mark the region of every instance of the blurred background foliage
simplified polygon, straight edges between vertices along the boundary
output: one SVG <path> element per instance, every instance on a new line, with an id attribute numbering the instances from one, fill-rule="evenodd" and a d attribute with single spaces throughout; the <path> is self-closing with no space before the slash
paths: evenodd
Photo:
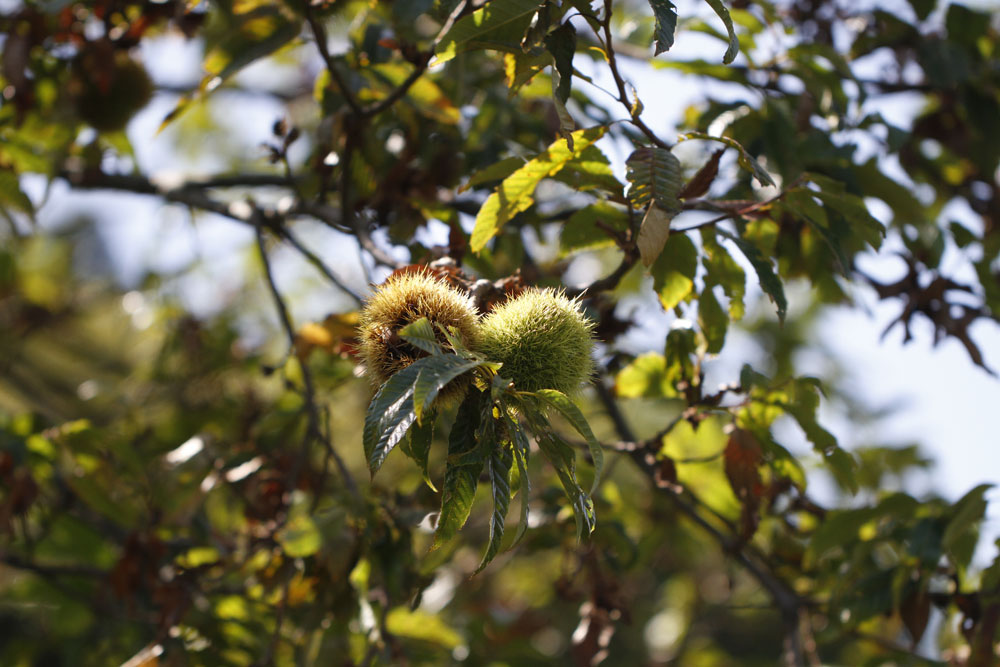
<path id="1" fill-rule="evenodd" d="M 799 372 L 825 307 L 854 305 L 860 289 L 896 306 L 908 341 L 914 320 L 965 346 L 971 364 L 993 373 L 970 328 L 995 325 L 1000 306 L 1000 65 L 997 15 L 968 4 L 914 0 L 883 7 L 854 2 L 495 0 L 207 2 L 109 0 L 89 3 L 3 3 L 0 126 L 0 508 L 0 663 L 7 665 L 772 665 L 993 665 L 1000 626 L 1000 559 L 972 565 L 987 486 L 950 503 L 912 483 L 933 465 L 916 443 L 862 442 L 848 450 L 820 422 L 822 402 L 844 413 L 860 434 L 885 415 L 851 395 L 833 361 L 820 379 Z M 488 307 L 516 285 L 562 286 L 581 299 L 597 325 L 599 374 L 580 402 L 607 454 L 606 476 L 593 496 L 598 528 L 581 542 L 555 473 L 539 456 L 531 458 L 530 529 L 523 541 L 473 577 L 490 530 L 486 484 L 465 529 L 444 548 L 429 551 L 440 496 L 399 453 L 370 484 L 361 445 L 362 418 L 372 392 L 354 357 L 353 333 L 361 300 L 391 269 L 431 262 Z M 674 120 L 643 116 L 644 71 L 680 71 L 699 100 Z M 156 62 L 195 53 L 199 80 L 160 77 Z M 429 477 L 440 482 L 451 414 L 435 430 Z M 92 204 L 46 216 L 68 192 L 93 192 Z M 158 207 L 114 208 L 130 194 Z M 910 108 L 910 122 L 893 118 L 894 103 Z M 884 264 L 858 261 L 881 246 Z M 133 129 L 159 111 L 141 138 Z M 583 446 L 579 474 L 590 484 Z M 122 276 L 122 256 L 139 271 Z"/>

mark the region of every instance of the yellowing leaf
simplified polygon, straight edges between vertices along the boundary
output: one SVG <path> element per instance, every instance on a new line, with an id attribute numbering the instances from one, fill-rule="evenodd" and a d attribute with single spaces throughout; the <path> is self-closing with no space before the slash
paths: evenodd
<path id="1" fill-rule="evenodd" d="M 566 139 L 560 139 L 554 142 L 543 152 L 504 179 L 495 192 L 489 196 L 477 215 L 470 243 L 473 252 L 480 252 L 492 237 L 496 235 L 502 226 L 516 215 L 531 206 L 535 189 L 542 180 L 554 175 L 605 134 L 603 125 L 571 133 L 573 148 L 569 147 Z"/>

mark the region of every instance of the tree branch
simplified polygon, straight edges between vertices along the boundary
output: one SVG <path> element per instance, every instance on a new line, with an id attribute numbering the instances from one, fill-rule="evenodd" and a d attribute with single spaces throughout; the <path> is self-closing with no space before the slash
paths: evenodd
<path id="1" fill-rule="evenodd" d="M 604 34 L 604 47 L 610 70 L 613 76 L 618 92 L 618 100 L 629 112 L 631 121 L 653 144 L 661 148 L 669 150 L 672 146 L 660 139 L 642 120 L 636 107 L 629 101 L 623 78 L 619 71 L 615 52 L 612 42 L 612 36 L 610 27 L 612 11 L 612 0 L 604 0 L 604 15 L 602 23 Z"/>
<path id="2" fill-rule="evenodd" d="M 787 627 L 786 646 L 790 665 L 802 666 L 809 665 L 800 630 L 800 612 L 809 605 L 793 589 L 770 570 L 768 566 L 744 550 L 742 543 L 733 536 L 727 535 L 703 517 L 697 508 L 698 499 L 684 497 L 690 494 L 676 485 L 655 484 L 681 513 L 698 526 L 720 545 L 723 551 L 731 555 L 768 593 L 781 613 Z M 598 396 L 608 415 L 611 419 L 620 438 L 631 443 L 638 443 L 635 434 L 607 386 L 598 381 L 595 385 Z M 619 447 L 619 451 L 626 453 L 648 477 L 655 480 L 659 471 L 659 465 L 655 453 L 645 446 Z"/>
<path id="3" fill-rule="evenodd" d="M 319 415 L 311 371 L 305 359 L 299 361 L 303 382 L 303 396 L 306 405 L 307 421 L 307 430 L 299 454 L 289 474 L 289 489 L 297 488 L 303 467 L 308 457 L 309 447 L 314 439 L 321 442 L 337 466 L 344 482 L 350 492 L 357 499 L 362 498 L 356 483 L 342 459 L 321 431 Z M 263 225 L 259 224 L 255 226 L 257 247 L 264 269 L 265 278 L 282 326 L 288 339 L 290 350 L 294 350 L 296 341 L 296 332 L 283 298 L 276 284 L 268 255 L 264 244 Z M 261 215 L 256 210 L 255 215 Z"/>

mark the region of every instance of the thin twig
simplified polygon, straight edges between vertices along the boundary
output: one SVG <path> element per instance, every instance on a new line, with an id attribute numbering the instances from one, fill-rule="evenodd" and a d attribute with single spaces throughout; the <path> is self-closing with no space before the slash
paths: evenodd
<path id="1" fill-rule="evenodd" d="M 298 456 L 289 474 L 289 490 L 297 487 L 303 468 L 308 457 L 309 448 L 314 440 L 321 441 L 337 465 L 344 482 L 350 492 L 357 498 L 361 497 L 357 485 L 342 459 L 322 433 L 319 426 L 319 415 L 312 376 L 308 364 L 303 360 L 299 364 L 301 370 L 304 389 L 303 393 L 307 417 L 307 430 Z M 279 316 L 283 328 L 288 339 L 290 349 L 294 349 L 296 341 L 296 332 L 283 298 L 277 287 L 268 255 L 264 243 L 263 226 L 259 224 L 255 227 L 257 246 L 264 269 L 266 281 Z"/>
<path id="2" fill-rule="evenodd" d="M 327 70 L 352 112 L 359 115 L 364 112 L 351 92 L 336 66 L 335 61 L 329 51 L 325 29 L 315 16 L 310 2 L 304 3 L 306 19 L 314 35 L 317 47 L 324 62 Z"/>
<path id="3" fill-rule="evenodd" d="M 727 535 L 703 517 L 695 503 L 701 503 L 694 496 L 673 485 L 657 486 L 678 510 L 715 540 L 725 552 L 731 555 L 768 593 L 785 619 L 788 630 L 787 645 L 795 661 L 794 666 L 807 665 L 799 629 L 800 611 L 809 605 L 792 589 L 770 570 L 768 566 L 744 550 L 742 543 L 734 536 Z M 598 397 L 612 421 L 620 438 L 631 443 L 637 442 L 635 434 L 607 386 L 598 381 L 595 386 Z M 648 447 L 620 447 L 651 479 L 656 477 L 659 465 L 655 455 Z"/>
<path id="4" fill-rule="evenodd" d="M 662 140 L 642 121 L 638 109 L 629 101 L 624 79 L 619 71 L 615 52 L 612 42 L 611 28 L 612 0 L 604 0 L 604 16 L 601 22 L 604 32 L 604 47 L 610 70 L 615 81 L 618 92 L 618 101 L 623 104 L 630 114 L 631 122 L 656 146 L 669 150 L 672 146 Z"/>
<path id="5" fill-rule="evenodd" d="M 310 250 L 287 228 L 283 228 L 280 233 L 281 237 L 286 240 L 332 283 L 341 290 L 350 296 L 354 301 L 360 305 L 363 301 L 363 297 L 351 288 L 328 267 L 319 256 Z"/>

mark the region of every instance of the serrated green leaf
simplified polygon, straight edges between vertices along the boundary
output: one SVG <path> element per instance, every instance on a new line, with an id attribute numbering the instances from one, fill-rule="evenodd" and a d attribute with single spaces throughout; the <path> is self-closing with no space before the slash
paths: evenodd
<path id="1" fill-rule="evenodd" d="M 434 424 L 436 415 L 431 411 L 424 415 L 423 419 L 411 427 L 409 434 L 409 441 L 408 454 L 417 464 L 421 471 L 424 480 L 430 489 L 436 492 L 437 490 L 430 477 L 428 469 L 429 452 L 433 441 Z"/>
<path id="2" fill-rule="evenodd" d="M 770 259 L 766 258 L 754 244 L 738 236 L 729 233 L 719 228 L 717 234 L 733 241 L 751 264 L 757 274 L 760 286 L 776 305 L 779 320 L 783 320 L 787 311 L 788 306 L 782 283 L 776 273 Z"/>
<path id="3" fill-rule="evenodd" d="M 492 560 L 499 553 L 503 537 L 506 518 L 512 494 L 510 482 L 511 471 L 513 463 L 513 454 L 511 446 L 500 446 L 494 448 L 486 460 L 486 474 L 490 482 L 493 507 L 490 523 L 490 533 L 487 547 L 476 572 L 482 571 Z"/>
<path id="4" fill-rule="evenodd" d="M 399 441 L 409 426 L 416 418 L 413 409 L 413 387 L 420 370 L 419 360 L 395 374 L 382 385 L 373 398 L 368 407 L 365 418 L 363 432 L 363 446 L 371 474 L 375 474 L 389 452 Z M 403 433 L 397 432 L 402 427 Z"/>
<path id="5" fill-rule="evenodd" d="M 729 45 L 723 57 L 723 64 L 730 64 L 735 58 L 739 50 L 739 41 L 735 32 L 733 22 L 728 10 L 724 5 L 722 0 L 705 0 L 724 23 L 729 37 Z"/>
<path id="6" fill-rule="evenodd" d="M 526 533 L 529 522 L 529 504 L 531 489 L 527 466 L 530 447 L 524 431 L 519 424 L 514 423 L 513 433 L 514 451 L 514 457 L 516 461 L 519 475 L 521 500 L 521 515 L 517 530 L 510 546 L 512 548 L 517 545 Z"/>
<path id="7" fill-rule="evenodd" d="M 575 452 L 568 444 L 563 441 L 548 428 L 547 424 L 540 427 L 533 427 L 539 448 L 555 469 L 573 510 L 576 523 L 578 538 L 591 534 L 596 526 L 596 518 L 591 498 L 581 488 L 576 478 Z"/>
<path id="8" fill-rule="evenodd" d="M 593 461 L 595 471 L 591 494 L 595 492 L 599 484 L 603 470 L 604 462 L 603 448 L 596 438 L 579 407 L 567 396 L 562 392 L 551 389 L 543 389 L 533 392 L 547 404 L 556 409 L 586 441 Z"/>
<path id="9" fill-rule="evenodd" d="M 520 43 L 536 12 L 543 3 L 538 0 L 505 0 L 501 2 L 491 2 L 458 20 L 444 36 L 437 47 L 435 55 L 435 65 L 453 59 L 458 53 L 474 49 L 491 49 L 510 52 L 521 52 Z"/>
<path id="10" fill-rule="evenodd" d="M 680 163 L 670 150 L 657 147 L 641 147 L 632 152 L 626 162 L 626 179 L 629 184 L 628 198 L 631 205 L 637 209 L 643 209 L 651 202 L 655 202 L 663 211 L 674 212 L 680 209 L 678 194 L 683 187 Z"/>
<path id="11" fill-rule="evenodd" d="M 653 11 L 655 23 L 654 36 L 654 56 L 667 51 L 671 48 L 674 42 L 677 20 L 676 6 L 669 0 L 649 0 L 649 5 Z"/>
<path id="12" fill-rule="evenodd" d="M 720 352 L 724 344 L 729 321 L 728 315 L 723 310 L 714 294 L 713 289 L 707 285 L 699 297 L 698 312 L 699 325 L 707 344 L 707 353 L 716 354 Z"/>
<path id="13" fill-rule="evenodd" d="M 502 226 L 513 217 L 531 206 L 535 189 L 543 179 L 553 176 L 584 150 L 603 136 L 607 129 L 602 126 L 572 132 L 573 146 L 571 150 L 565 138 L 554 142 L 543 152 L 508 176 L 488 198 L 478 212 L 470 241 L 470 247 L 475 252 L 481 251 L 489 240 L 498 233 Z"/>
<path id="14" fill-rule="evenodd" d="M 686 233 L 678 233 L 669 237 L 662 251 L 650 269 L 654 281 L 653 285 L 665 310 L 672 309 L 691 293 L 694 286 L 694 278 L 697 270 L 698 254 L 697 249 Z"/>
<path id="15" fill-rule="evenodd" d="M 399 330 L 399 335 L 405 339 L 414 346 L 433 355 L 441 355 L 443 351 L 435 335 L 434 328 L 426 317 L 421 318 L 405 326 Z"/>
<path id="16" fill-rule="evenodd" d="M 480 427 L 484 398 L 479 392 L 473 390 L 460 406 L 450 432 L 446 468 L 442 489 L 442 504 L 432 550 L 451 540 L 467 520 L 471 510 L 484 460 L 477 438 Z"/>
<path id="17" fill-rule="evenodd" d="M 460 356 L 452 354 L 443 354 L 438 356 L 421 359 L 422 365 L 414 384 L 412 399 L 414 411 L 419 420 L 423 413 L 430 408 L 439 393 L 447 384 L 461 375 L 477 367 L 480 362 L 473 360 L 468 360 Z"/>

